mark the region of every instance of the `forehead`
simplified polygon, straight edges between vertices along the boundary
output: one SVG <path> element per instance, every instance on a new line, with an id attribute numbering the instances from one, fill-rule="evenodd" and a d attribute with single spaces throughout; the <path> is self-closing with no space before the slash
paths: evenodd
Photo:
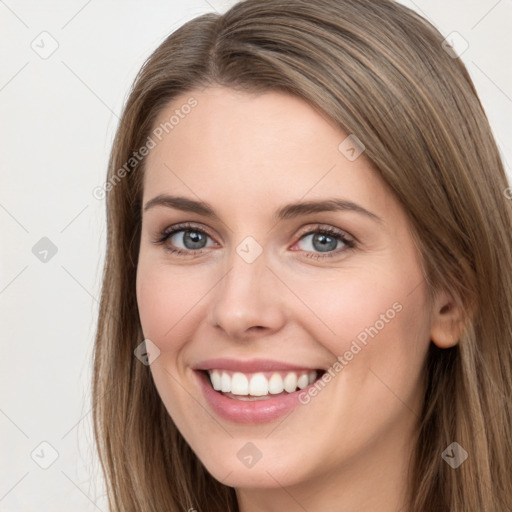
<path id="1" fill-rule="evenodd" d="M 259 94 L 248 94 L 223 87 L 192 91 L 175 98 L 160 114 L 155 124 L 153 133 L 160 128 L 160 138 L 153 136 L 155 146 L 147 157 L 144 184 L 144 201 L 162 192 L 191 194 L 203 198 L 214 196 L 220 204 L 234 195 L 248 208 L 257 206 L 261 209 L 270 202 L 281 203 L 284 194 L 291 199 L 323 197 L 327 195 L 351 195 L 350 199 L 365 202 L 369 205 L 390 201 L 385 184 L 372 164 L 363 153 L 356 159 L 348 159 L 345 151 L 349 134 L 340 129 L 329 119 L 300 98 L 285 93 L 272 91 Z"/>

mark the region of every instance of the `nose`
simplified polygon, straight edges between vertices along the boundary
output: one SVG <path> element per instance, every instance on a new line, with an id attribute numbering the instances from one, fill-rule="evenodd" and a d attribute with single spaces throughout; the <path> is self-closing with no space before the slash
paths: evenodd
<path id="1" fill-rule="evenodd" d="M 209 318 L 210 325 L 223 331 L 226 336 L 233 340 L 242 340 L 262 336 L 267 336 L 279 331 L 287 320 L 283 300 L 285 296 L 281 288 L 282 284 L 269 267 L 265 250 L 255 261 L 249 262 L 245 261 L 237 252 L 233 251 L 228 271 L 212 291 L 212 297 Z"/>

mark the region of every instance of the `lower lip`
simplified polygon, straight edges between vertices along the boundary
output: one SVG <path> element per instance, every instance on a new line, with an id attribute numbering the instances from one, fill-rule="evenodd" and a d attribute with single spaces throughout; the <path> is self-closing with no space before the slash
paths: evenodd
<path id="1" fill-rule="evenodd" d="M 198 378 L 205 397 L 210 406 L 216 414 L 223 418 L 233 422 L 245 424 L 253 424 L 269 422 L 280 418 L 297 406 L 302 404 L 299 400 L 299 394 L 309 389 L 314 383 L 305 388 L 286 395 L 281 395 L 274 398 L 254 401 L 245 401 L 229 398 L 214 390 L 210 383 L 209 378 L 203 371 L 194 371 Z"/>

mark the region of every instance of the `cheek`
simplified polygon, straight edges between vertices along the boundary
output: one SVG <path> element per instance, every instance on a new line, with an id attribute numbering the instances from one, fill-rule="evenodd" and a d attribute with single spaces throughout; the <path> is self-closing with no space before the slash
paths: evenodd
<path id="1" fill-rule="evenodd" d="M 197 325 L 199 315 L 205 315 L 203 305 L 210 286 L 206 275 L 169 267 L 161 263 L 142 258 L 139 262 L 137 274 L 137 300 L 141 324 L 144 336 L 154 342 L 159 348 L 163 355 L 176 354 L 187 340 L 193 325 Z"/>
<path id="2" fill-rule="evenodd" d="M 159 356 L 152 362 L 150 369 L 156 388 L 165 406 L 181 432 L 188 432 L 187 425 L 195 421 L 204 422 L 201 412 L 191 408 L 188 393 L 184 393 L 182 384 L 186 379 L 184 364 L 180 359 L 201 316 L 206 315 L 201 301 L 211 287 L 204 278 L 194 277 L 193 273 L 185 273 L 143 256 L 139 261 L 136 285 L 139 314 L 144 337 L 151 340 L 160 350 Z M 189 416 L 196 416 L 195 420 Z"/>
<path id="3" fill-rule="evenodd" d="M 341 364 L 347 367 L 345 373 L 348 378 L 364 377 L 370 368 L 378 367 L 391 375 L 397 371 L 396 379 L 400 378 L 400 371 L 410 371 L 413 364 L 420 369 L 429 341 L 429 321 L 428 317 L 426 287 L 419 269 L 413 266 L 399 270 L 392 267 L 375 267 L 367 266 L 363 269 L 350 269 L 343 273 L 339 273 L 331 279 L 324 279 L 320 282 L 297 281 L 296 294 L 305 298 L 310 311 L 302 320 L 304 329 L 313 333 L 316 340 L 333 354 L 333 362 L 338 355 L 344 358 Z"/>
<path id="4" fill-rule="evenodd" d="M 139 314 L 143 331 L 145 337 L 157 342 L 167 330 L 173 326 L 174 313 L 178 304 L 178 299 L 177 294 L 171 292 L 170 283 L 165 274 L 158 270 L 158 267 L 149 265 L 139 262 L 137 277 L 137 299 Z M 158 343 L 160 349 L 164 348 Z"/>

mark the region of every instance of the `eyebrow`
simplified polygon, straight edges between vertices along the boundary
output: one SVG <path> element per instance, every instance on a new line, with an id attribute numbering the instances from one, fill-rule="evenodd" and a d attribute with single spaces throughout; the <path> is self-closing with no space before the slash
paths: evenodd
<path id="1" fill-rule="evenodd" d="M 351 201 L 342 199 L 332 198 L 333 199 L 302 201 L 285 205 L 274 212 L 273 219 L 276 221 L 289 219 L 309 214 L 323 212 L 350 211 L 361 214 L 379 223 L 383 223 L 382 219 L 374 213 Z M 212 207 L 207 202 L 193 200 L 182 196 L 176 196 L 160 194 L 147 202 L 144 207 L 144 212 L 157 206 L 167 207 L 189 212 L 193 212 L 203 216 L 215 219 L 220 220 Z"/>

